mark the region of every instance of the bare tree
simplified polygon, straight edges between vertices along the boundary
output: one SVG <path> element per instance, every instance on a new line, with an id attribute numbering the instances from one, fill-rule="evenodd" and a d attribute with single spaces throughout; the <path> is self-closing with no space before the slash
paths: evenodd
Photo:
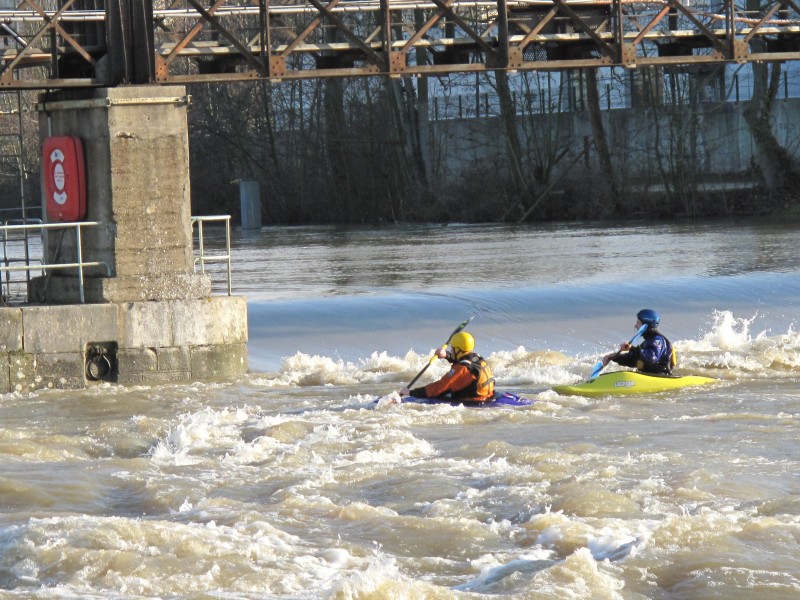
<path id="1" fill-rule="evenodd" d="M 779 85 L 781 70 L 781 63 L 751 63 L 753 74 L 753 94 L 744 112 L 744 116 L 754 140 L 755 144 L 754 161 L 760 171 L 766 188 L 772 190 L 783 187 L 786 177 L 793 170 L 791 158 L 775 137 L 772 126 L 773 107 Z M 763 46 L 763 40 L 755 38 L 750 41 L 752 46 Z M 748 0 L 748 6 L 755 2 Z"/>
<path id="2" fill-rule="evenodd" d="M 781 75 L 781 63 L 751 63 L 753 74 L 753 94 L 744 114 L 756 146 L 754 161 L 760 170 L 767 189 L 772 190 L 783 186 L 787 176 L 795 177 L 790 156 L 777 140 L 772 129 L 772 113 Z M 764 51 L 765 42 L 763 38 L 753 37 L 749 43 L 755 51 Z M 761 11 L 760 0 L 746 0 L 747 10 L 756 14 Z"/>
<path id="3" fill-rule="evenodd" d="M 601 172 L 599 178 L 604 184 L 605 190 L 601 190 L 601 196 L 605 196 L 606 201 L 601 203 L 609 207 L 611 213 L 616 212 L 616 201 L 619 194 L 616 174 L 603 122 L 600 104 L 597 73 L 596 69 L 585 69 L 587 99 L 587 110 L 594 140 L 594 147 L 597 153 Z"/>

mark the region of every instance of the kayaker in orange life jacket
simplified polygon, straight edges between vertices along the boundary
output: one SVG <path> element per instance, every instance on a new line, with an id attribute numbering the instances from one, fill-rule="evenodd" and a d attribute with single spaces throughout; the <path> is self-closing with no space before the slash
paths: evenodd
<path id="1" fill-rule="evenodd" d="M 442 377 L 438 380 L 425 386 L 412 389 L 403 388 L 400 393 L 404 396 L 409 395 L 418 398 L 431 398 L 451 400 L 463 400 L 467 402 L 483 402 L 492 399 L 494 394 L 494 378 L 492 370 L 483 357 L 473 352 L 475 344 L 473 336 L 463 331 L 452 336 L 450 340 L 451 350 L 439 350 L 438 356 L 452 363 L 452 368 Z"/>
<path id="2" fill-rule="evenodd" d="M 646 324 L 646 328 L 642 336 L 643 340 L 641 344 L 633 347 L 627 342 L 623 343 L 618 352 L 609 354 L 603 357 L 603 366 L 607 365 L 611 361 L 626 367 L 634 368 L 641 372 L 657 374 L 670 374 L 677 361 L 675 352 L 670 341 L 658 331 L 661 316 L 653 309 L 642 309 L 637 315 L 637 321 L 634 327 L 638 330 Z"/>

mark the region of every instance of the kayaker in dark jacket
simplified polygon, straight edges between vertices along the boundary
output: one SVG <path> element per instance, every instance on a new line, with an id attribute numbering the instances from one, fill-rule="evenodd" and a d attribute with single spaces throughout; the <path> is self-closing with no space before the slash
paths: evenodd
<path id="1" fill-rule="evenodd" d="M 404 388 L 400 393 L 404 396 L 409 395 L 419 398 L 438 398 L 450 400 L 461 400 L 469 402 L 484 402 L 493 398 L 494 392 L 494 378 L 491 368 L 483 357 L 473 351 L 475 343 L 472 335 L 466 332 L 459 332 L 452 337 L 450 341 L 451 351 L 439 350 L 438 357 L 446 359 L 452 364 L 452 368 L 442 377 L 438 380 L 425 386 L 412 389 Z"/>
<path id="2" fill-rule="evenodd" d="M 661 316 L 653 309 L 644 309 L 638 312 L 635 328 L 639 330 L 643 325 L 647 326 L 642 336 L 643 340 L 639 346 L 632 346 L 627 342 L 623 343 L 618 352 L 609 354 L 603 357 L 603 366 L 607 365 L 611 361 L 626 367 L 634 368 L 644 373 L 665 374 L 671 374 L 672 370 L 676 363 L 676 355 L 670 341 L 658 331 Z"/>

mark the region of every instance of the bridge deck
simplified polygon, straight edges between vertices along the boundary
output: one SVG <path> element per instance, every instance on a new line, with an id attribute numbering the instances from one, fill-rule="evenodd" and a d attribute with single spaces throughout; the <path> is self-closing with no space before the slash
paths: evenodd
<path id="1" fill-rule="evenodd" d="M 258 0 L 247 6 L 229 5 L 227 0 L 206 4 L 198 0 L 175 1 L 172 8 L 139 15 L 118 11 L 116 2 L 106 11 L 80 9 L 88 0 L 66 0 L 59 9 L 48 10 L 30 0 L 33 11 L 0 11 L 0 86 L 11 88 L 47 88 L 115 85 L 119 83 L 168 83 L 263 78 L 274 80 L 347 76 L 377 76 L 439 75 L 486 70 L 552 70 L 622 66 L 630 68 L 652 65 L 689 65 L 705 63 L 800 60 L 800 10 L 793 0 L 765 4 L 758 13 L 746 12 L 732 0 L 711 4 L 675 0 L 537 1 L 456 2 L 451 0 L 308 1 L 298 5 L 274 5 Z M 130 2 L 133 13 L 140 3 Z"/>

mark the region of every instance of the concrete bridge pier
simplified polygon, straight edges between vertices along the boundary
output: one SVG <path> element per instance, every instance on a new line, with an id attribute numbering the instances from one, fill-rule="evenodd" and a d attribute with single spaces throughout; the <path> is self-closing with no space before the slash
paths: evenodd
<path id="1" fill-rule="evenodd" d="M 0 353 L 0 392 L 51 387 L 80 387 L 101 381 L 124 383 L 223 379 L 239 376 L 247 371 L 247 309 L 244 297 L 212 296 L 209 276 L 195 273 L 192 241 L 187 114 L 189 100 L 183 87 L 128 86 L 113 88 L 62 91 L 42 95 L 38 104 L 41 142 L 52 136 L 78 136 L 85 156 L 86 212 L 84 219 L 99 225 L 82 229 L 80 247 L 74 234 L 55 230 L 45 232 L 45 260 L 49 263 L 69 264 L 76 262 L 80 251 L 84 262 L 101 262 L 108 266 L 85 269 L 82 304 L 77 269 L 53 270 L 33 280 L 29 290 L 30 305 L 0 308 L 0 352 L 5 351 L 6 365 Z M 43 197 L 43 215 L 48 201 Z"/>

